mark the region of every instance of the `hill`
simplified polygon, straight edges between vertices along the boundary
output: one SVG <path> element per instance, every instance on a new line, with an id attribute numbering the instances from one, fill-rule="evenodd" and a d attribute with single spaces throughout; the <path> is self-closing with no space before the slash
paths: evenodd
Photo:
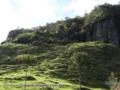
<path id="1" fill-rule="evenodd" d="M 35 27 L 31 29 L 24 29 L 14 30 L 10 31 L 6 41 L 2 42 L 0 49 L 0 66 L 1 70 L 0 75 L 1 90 L 20 90 L 26 88 L 28 88 L 24 90 L 78 90 L 82 84 L 82 90 L 98 90 L 101 88 L 108 89 L 109 87 L 108 82 L 115 80 L 119 82 L 120 72 L 119 73 L 120 65 L 120 36 L 119 26 L 120 22 L 120 15 L 119 11 L 120 9 L 120 5 L 115 5 L 106 4 L 95 7 L 91 13 L 85 15 L 84 17 L 66 18 L 66 20 L 60 21 L 53 23 L 46 24 L 48 25 Z M 25 87 L 26 82 L 29 86 Z M 58 88 L 55 88 L 51 85 L 54 85 Z M 30 86 L 31 84 L 34 86 Z"/>

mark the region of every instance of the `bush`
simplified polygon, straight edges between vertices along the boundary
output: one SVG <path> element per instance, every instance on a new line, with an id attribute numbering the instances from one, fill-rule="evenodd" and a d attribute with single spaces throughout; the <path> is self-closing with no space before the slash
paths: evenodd
<path id="1" fill-rule="evenodd" d="M 31 43 L 33 40 L 35 36 L 35 33 L 31 32 L 33 33 L 23 33 L 17 36 L 15 40 L 15 42 L 27 44 L 27 43 Z"/>
<path id="2" fill-rule="evenodd" d="M 17 63 L 26 64 L 32 64 L 36 62 L 37 58 L 37 56 L 29 54 L 25 54 L 21 55 L 16 56 L 16 58 L 15 59 Z"/>

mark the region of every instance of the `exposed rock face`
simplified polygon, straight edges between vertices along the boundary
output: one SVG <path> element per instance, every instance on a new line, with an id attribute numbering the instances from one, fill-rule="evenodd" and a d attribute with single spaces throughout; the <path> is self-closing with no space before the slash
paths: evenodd
<path id="1" fill-rule="evenodd" d="M 66 33 L 63 26 L 61 25 L 60 24 L 57 34 L 59 39 L 61 40 L 65 40 L 66 38 Z"/>
<path id="2" fill-rule="evenodd" d="M 8 35 L 7 40 L 11 40 L 15 39 L 16 36 L 22 32 L 22 30 L 12 30 L 14 31 L 10 31 Z"/>
<path id="3" fill-rule="evenodd" d="M 60 40 L 64 40 L 65 38 L 66 33 L 65 32 L 65 31 L 61 29 L 58 31 L 58 35 Z"/>
<path id="4" fill-rule="evenodd" d="M 119 30 L 120 28 L 116 28 L 120 26 L 118 25 L 116 25 L 115 21 L 111 18 L 106 18 L 108 19 L 100 20 L 98 21 L 85 27 L 83 31 L 86 31 L 82 33 L 81 31 L 81 42 L 84 41 L 84 42 L 87 41 L 101 41 L 111 43 L 116 46 L 120 46 L 120 30 Z M 68 40 L 69 36 L 67 35 L 70 33 L 65 32 L 64 26 L 62 25 L 61 24 L 58 28 L 57 32 L 56 33 L 60 41 L 61 40 L 63 41 Z M 6 42 L 9 41 L 14 40 L 18 34 L 23 33 L 23 30 L 12 30 L 14 31 L 10 31 L 8 36 Z M 76 23 L 72 23 L 71 28 L 69 30 L 72 35 L 77 27 L 77 24 Z M 37 40 L 38 38 L 39 41 L 43 39 L 41 38 L 44 38 L 44 35 L 38 35 L 38 37 L 34 40 Z M 32 31 L 25 31 L 28 32 L 34 32 Z M 3 43 L 5 43 L 4 41 Z"/>
<path id="5" fill-rule="evenodd" d="M 114 45 L 118 46 L 120 44 L 119 41 L 119 34 L 114 22 L 112 19 L 105 19 L 107 20 L 100 21 L 93 24 L 91 30 L 89 30 L 89 32 L 87 34 L 87 40 L 93 41 L 97 40 L 111 43 Z"/>

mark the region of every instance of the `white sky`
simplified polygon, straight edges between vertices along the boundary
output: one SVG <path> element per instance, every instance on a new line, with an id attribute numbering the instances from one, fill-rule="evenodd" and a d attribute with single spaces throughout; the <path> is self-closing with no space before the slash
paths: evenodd
<path id="1" fill-rule="evenodd" d="M 79 16 L 77 15 L 83 16 L 85 12 L 90 12 L 94 7 L 94 6 L 105 3 L 105 2 L 113 4 L 117 4 L 120 0 L 0 0 L 0 42 L 4 41 L 5 40 L 7 36 L 9 31 L 18 28 L 16 27 L 25 28 L 30 28 L 35 26 L 44 25 L 48 22 L 55 22 L 53 21 L 64 19 L 64 17 L 70 17 Z"/>

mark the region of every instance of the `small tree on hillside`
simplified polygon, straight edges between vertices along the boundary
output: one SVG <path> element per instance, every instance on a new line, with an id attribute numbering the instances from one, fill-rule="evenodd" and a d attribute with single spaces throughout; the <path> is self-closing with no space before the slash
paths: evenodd
<path id="1" fill-rule="evenodd" d="M 83 71 L 82 68 L 82 63 L 83 65 L 88 56 L 88 54 L 84 52 L 77 52 L 79 53 L 74 53 L 72 57 L 72 61 L 74 66 L 73 65 L 73 69 L 75 67 L 77 70 L 79 74 L 79 78 L 80 90 L 81 90 L 81 86 L 82 82 L 81 84 Z"/>

